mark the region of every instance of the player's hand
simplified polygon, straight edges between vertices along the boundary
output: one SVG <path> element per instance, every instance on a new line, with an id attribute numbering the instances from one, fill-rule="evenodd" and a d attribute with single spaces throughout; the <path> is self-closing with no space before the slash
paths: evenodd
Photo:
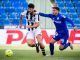
<path id="1" fill-rule="evenodd" d="M 30 24 L 29 26 L 28 24 L 27 28 L 31 28 Z"/>
<path id="2" fill-rule="evenodd" d="M 73 27 L 74 31 L 77 31 L 77 27 L 75 27 L 77 26 Z"/>
<path id="3" fill-rule="evenodd" d="M 35 11 L 35 14 L 39 14 L 38 10 L 36 13 Z"/>
<path id="4" fill-rule="evenodd" d="M 21 28 L 22 28 L 22 25 L 18 26 Z"/>

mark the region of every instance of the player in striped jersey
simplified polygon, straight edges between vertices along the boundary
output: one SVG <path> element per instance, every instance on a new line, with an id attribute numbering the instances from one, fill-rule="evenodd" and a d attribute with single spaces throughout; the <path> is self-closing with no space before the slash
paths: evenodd
<path id="1" fill-rule="evenodd" d="M 28 27 L 27 40 L 29 42 L 27 42 L 30 47 L 36 47 L 36 50 L 38 54 L 39 52 L 39 45 L 42 51 L 42 53 L 45 57 L 46 53 L 45 52 L 45 47 L 42 42 L 42 37 L 41 32 L 39 28 L 39 16 L 40 15 L 36 14 L 36 10 L 34 10 L 34 6 L 35 8 L 34 4 L 30 3 L 28 6 L 28 10 L 25 11 L 21 13 L 20 24 L 20 29 L 22 25 L 22 20 L 23 16 L 26 16 L 26 20 L 28 21 L 27 29 Z M 36 44 L 34 41 L 33 43 L 34 39 L 35 37 Z M 38 42 L 37 43 L 37 41 L 38 41 Z"/>

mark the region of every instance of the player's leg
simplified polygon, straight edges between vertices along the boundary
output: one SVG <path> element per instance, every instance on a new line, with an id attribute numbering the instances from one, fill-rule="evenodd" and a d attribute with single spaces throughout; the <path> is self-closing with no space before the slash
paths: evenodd
<path id="1" fill-rule="evenodd" d="M 42 41 L 42 34 L 40 29 L 37 29 L 33 32 L 35 32 L 35 35 L 39 45 L 43 55 L 45 56 L 46 55 L 45 51 L 45 47 Z"/>
<path id="2" fill-rule="evenodd" d="M 71 43 L 69 42 L 67 43 L 61 43 L 61 46 L 60 44 L 59 48 L 61 51 L 67 48 L 68 47 L 72 48 L 70 49 L 73 50 L 73 47 Z"/>
<path id="3" fill-rule="evenodd" d="M 36 52 L 39 53 L 40 49 L 39 51 L 39 43 L 35 43 L 36 48 Z"/>
<path id="4" fill-rule="evenodd" d="M 28 46 L 33 47 L 35 47 L 34 36 L 32 31 L 29 31 L 27 34 L 27 42 Z"/>
<path id="5" fill-rule="evenodd" d="M 62 36 L 62 34 L 61 33 L 57 33 L 57 31 L 54 37 L 53 35 L 51 42 L 50 43 L 50 47 L 49 45 L 50 49 L 50 54 L 53 55 L 54 55 L 54 43 L 58 41 L 59 41 Z"/>
<path id="6" fill-rule="evenodd" d="M 67 43 L 68 35 L 69 37 L 68 33 L 64 32 L 66 33 L 62 33 L 61 44 L 59 47 L 60 50 L 64 50 L 65 49 L 69 46 L 70 46 L 70 43 Z"/>
<path id="7" fill-rule="evenodd" d="M 28 46 L 33 47 L 35 47 L 35 43 L 34 43 L 33 39 L 27 39 L 28 41 L 27 42 Z"/>
<path id="8" fill-rule="evenodd" d="M 40 34 L 39 33 L 36 37 L 37 40 L 40 46 L 40 48 L 42 52 L 42 53 L 45 57 L 46 54 L 45 51 L 45 47 L 43 43 L 42 42 L 42 35 Z"/>
<path id="9" fill-rule="evenodd" d="M 50 55 L 54 55 L 54 43 L 57 41 L 52 38 L 49 45 L 50 51 Z"/>
<path id="10" fill-rule="evenodd" d="M 61 50 L 63 50 L 70 46 L 71 48 L 72 49 L 73 49 L 72 44 L 68 42 L 67 44 L 67 41 L 69 36 L 68 32 L 64 34 L 63 35 L 63 36 L 61 40 L 61 44 L 59 48 Z"/>
<path id="11" fill-rule="evenodd" d="M 37 32 L 36 34 L 36 29 L 32 32 L 34 32 L 35 39 L 36 51 L 38 54 L 39 52 L 39 44 L 36 38 Z"/>
<path id="12" fill-rule="evenodd" d="M 36 51 L 38 54 L 40 50 L 39 49 L 39 44 L 36 38 L 35 32 L 34 30 L 35 39 Z"/>
<path id="13" fill-rule="evenodd" d="M 65 44 L 61 44 L 59 47 L 59 51 L 60 49 L 61 51 L 65 49 L 69 46 L 70 46 L 70 43 L 63 43 Z"/>

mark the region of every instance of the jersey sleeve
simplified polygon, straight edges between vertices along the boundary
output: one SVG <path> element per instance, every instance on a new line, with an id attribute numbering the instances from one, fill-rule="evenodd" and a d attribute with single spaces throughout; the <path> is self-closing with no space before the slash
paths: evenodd
<path id="1" fill-rule="evenodd" d="M 25 11 L 21 13 L 21 15 L 26 16 L 27 10 L 25 10 Z"/>
<path id="2" fill-rule="evenodd" d="M 39 15 L 37 13 L 35 16 L 35 22 L 39 22 Z"/>
<path id="3" fill-rule="evenodd" d="M 64 21 L 66 21 L 70 23 L 74 28 L 75 26 L 72 20 L 65 16 L 62 17 L 66 20 Z"/>
<path id="4" fill-rule="evenodd" d="M 49 14 L 41 13 L 40 11 L 39 15 L 41 16 L 50 18 L 51 15 Z"/>

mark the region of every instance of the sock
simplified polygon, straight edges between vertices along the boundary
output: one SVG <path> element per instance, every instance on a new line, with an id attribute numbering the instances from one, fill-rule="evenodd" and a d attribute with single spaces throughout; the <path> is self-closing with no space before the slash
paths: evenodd
<path id="1" fill-rule="evenodd" d="M 49 45 L 50 49 L 50 54 L 53 55 L 54 53 L 54 44 L 50 43 L 50 47 Z"/>
<path id="2" fill-rule="evenodd" d="M 44 48 L 41 48 L 42 54 L 45 56 L 46 55 L 45 50 Z"/>
<path id="3" fill-rule="evenodd" d="M 70 43 L 66 43 L 64 46 L 64 50 L 65 49 L 69 46 L 70 46 Z"/>

